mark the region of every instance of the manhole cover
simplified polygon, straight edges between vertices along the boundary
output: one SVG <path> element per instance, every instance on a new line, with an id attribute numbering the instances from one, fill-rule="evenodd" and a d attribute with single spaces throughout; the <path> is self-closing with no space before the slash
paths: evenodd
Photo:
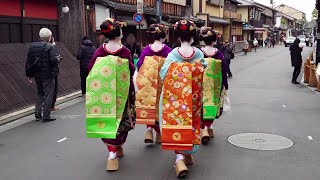
<path id="1" fill-rule="evenodd" d="M 287 138 L 280 136 L 272 134 L 260 133 L 243 133 L 239 134 L 233 135 L 228 138 L 228 141 L 232 144 L 236 146 L 249 149 L 262 150 L 278 150 L 290 148 L 293 144 L 293 141 Z"/>

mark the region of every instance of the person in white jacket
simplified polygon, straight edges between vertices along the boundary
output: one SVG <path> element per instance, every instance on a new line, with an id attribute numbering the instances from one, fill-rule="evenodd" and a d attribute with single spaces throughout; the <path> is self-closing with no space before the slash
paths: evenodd
<path id="1" fill-rule="evenodd" d="M 254 48 L 255 48 L 255 52 L 256 52 L 258 44 L 258 40 L 255 38 L 253 42 Z"/>

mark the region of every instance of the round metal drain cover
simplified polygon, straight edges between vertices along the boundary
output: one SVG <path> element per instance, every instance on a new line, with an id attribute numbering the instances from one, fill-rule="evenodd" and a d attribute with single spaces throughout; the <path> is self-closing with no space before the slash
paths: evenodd
<path id="1" fill-rule="evenodd" d="M 262 150 L 278 150 L 290 148 L 293 144 L 293 141 L 287 138 L 280 136 L 272 134 L 260 133 L 243 133 L 239 134 L 233 135 L 228 138 L 228 141 L 232 144 L 236 146 L 249 149 Z"/>

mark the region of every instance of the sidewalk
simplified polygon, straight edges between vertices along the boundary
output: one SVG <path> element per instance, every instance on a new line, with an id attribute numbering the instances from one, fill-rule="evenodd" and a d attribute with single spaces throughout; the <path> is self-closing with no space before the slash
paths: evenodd
<path id="1" fill-rule="evenodd" d="M 31 106 L 21 110 L 7 114 L 3 116 L 0 116 L 0 126 L 7 123 L 14 121 L 20 118 L 25 117 L 34 113 L 34 110 L 35 106 Z M 81 95 L 81 91 L 77 91 L 77 92 L 72 93 L 58 98 L 56 104 L 57 105 L 59 105 L 72 100 L 80 97 Z"/>

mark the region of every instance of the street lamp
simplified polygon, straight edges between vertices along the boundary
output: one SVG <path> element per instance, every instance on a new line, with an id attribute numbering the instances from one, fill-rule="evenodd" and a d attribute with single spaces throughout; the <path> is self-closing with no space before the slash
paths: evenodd
<path id="1" fill-rule="evenodd" d="M 67 5 L 63 5 L 65 6 L 62 6 L 62 12 L 64 13 L 68 13 L 69 11 L 69 7 Z"/>

